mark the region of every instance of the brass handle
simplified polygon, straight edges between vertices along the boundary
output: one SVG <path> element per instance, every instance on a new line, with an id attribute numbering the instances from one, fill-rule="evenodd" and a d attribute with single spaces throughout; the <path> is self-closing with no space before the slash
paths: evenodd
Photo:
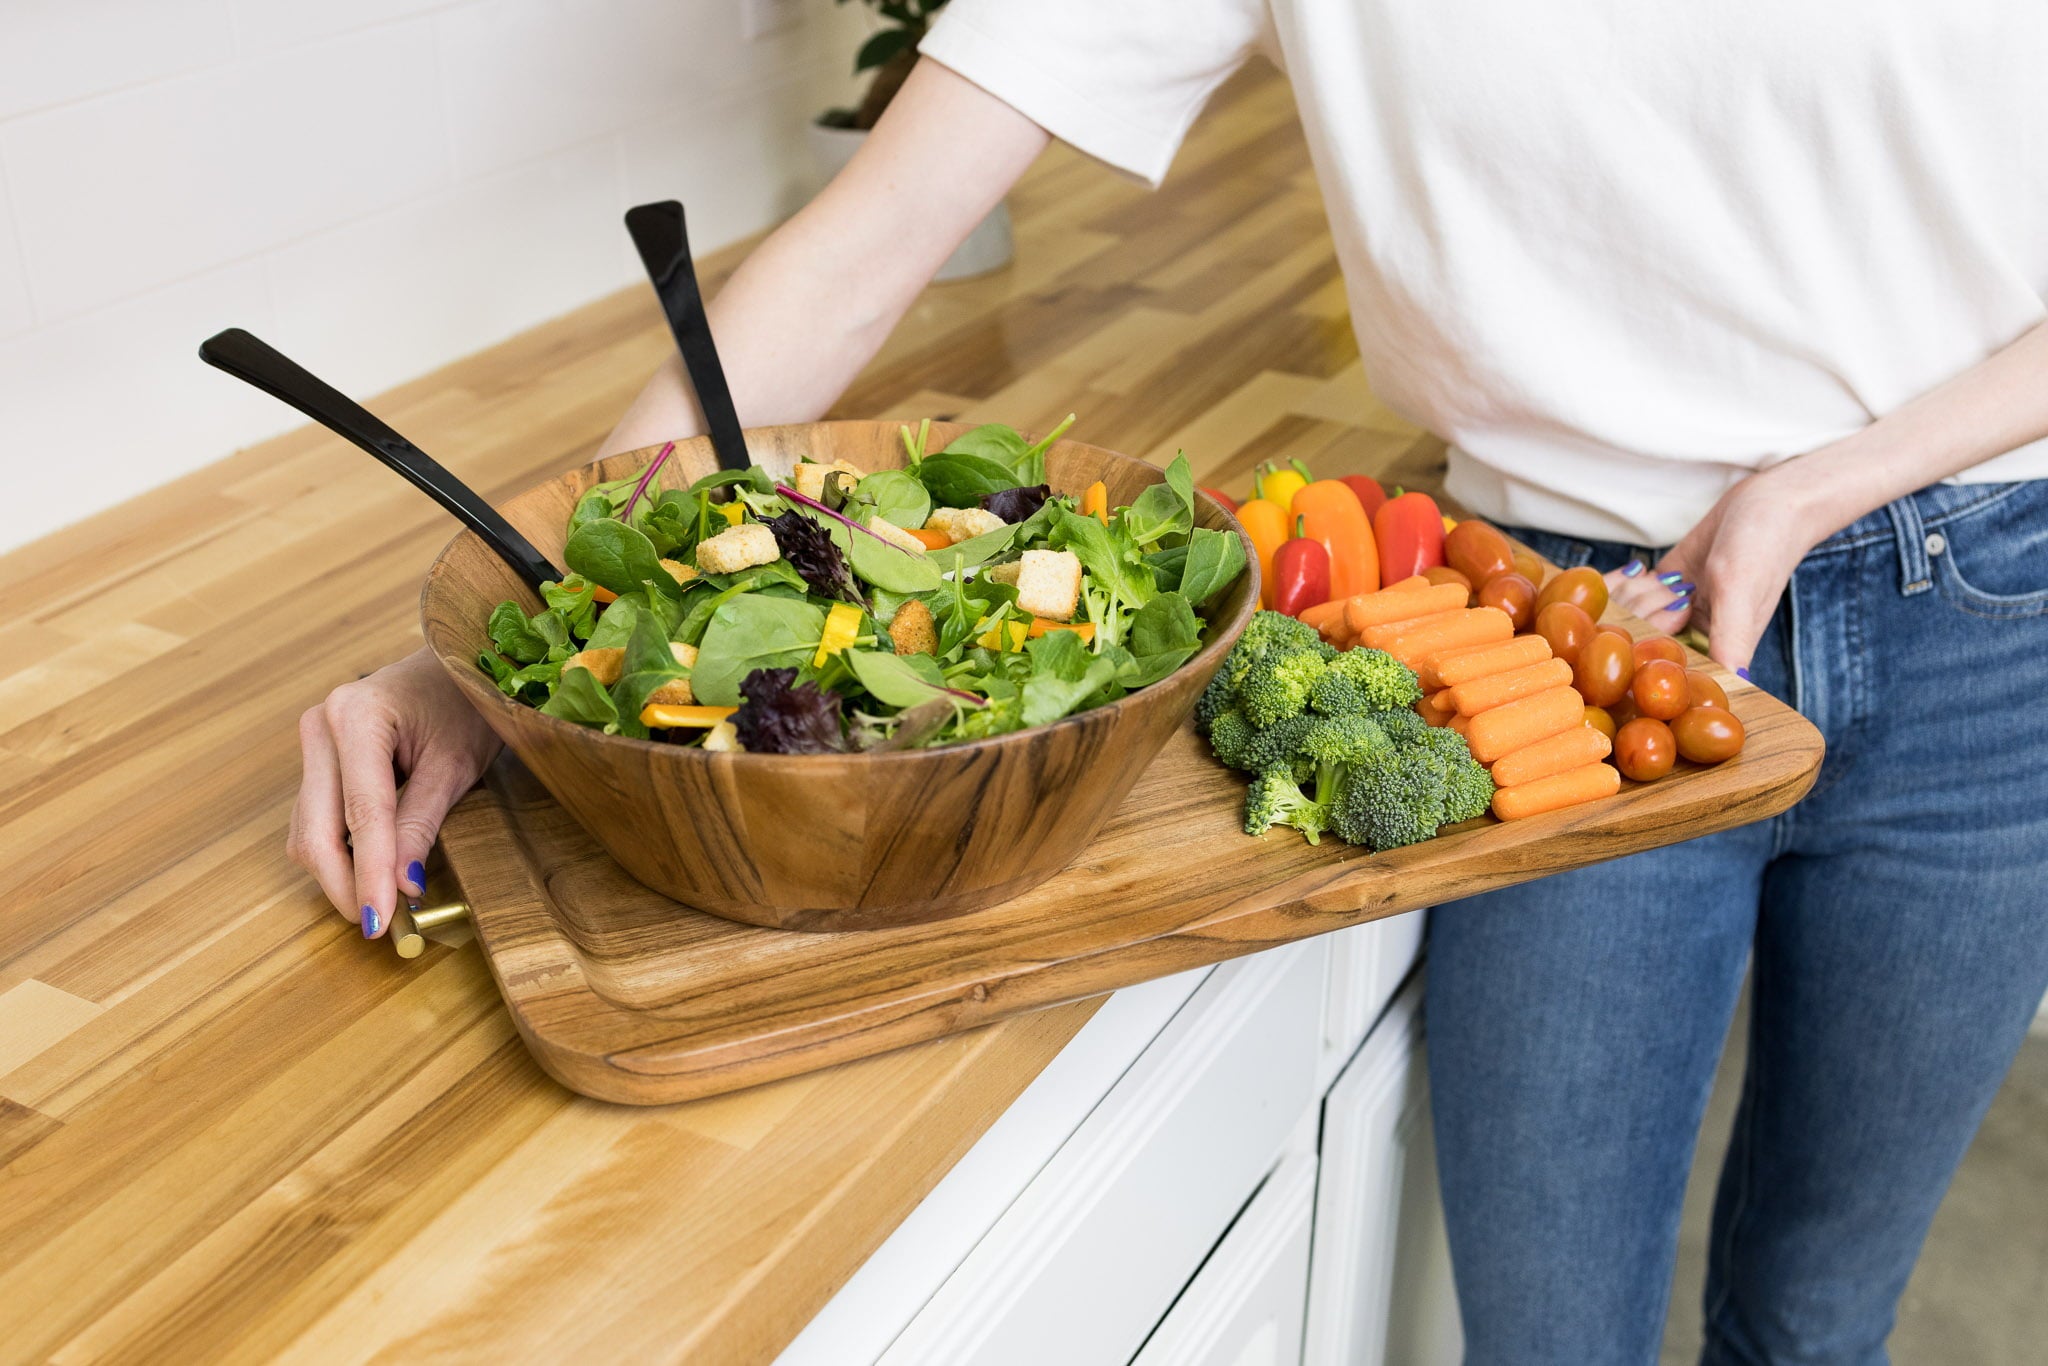
<path id="1" fill-rule="evenodd" d="M 467 918 L 470 913 L 468 905 L 460 900 L 414 910 L 403 905 L 395 911 L 390 936 L 400 958 L 410 959 L 419 956 L 426 946 L 424 931 Z"/>

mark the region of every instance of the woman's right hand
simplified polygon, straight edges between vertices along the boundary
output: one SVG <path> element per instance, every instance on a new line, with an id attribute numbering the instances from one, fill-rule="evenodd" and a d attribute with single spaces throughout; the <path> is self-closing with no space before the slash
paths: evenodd
<path id="1" fill-rule="evenodd" d="M 288 855 L 314 875 L 329 899 L 346 918 L 361 925 L 365 937 L 377 937 L 389 926 L 400 888 L 412 895 L 424 894 L 424 862 L 447 810 L 476 782 L 501 745 L 497 738 L 425 648 L 360 680 L 337 688 L 300 718 L 303 775 L 287 842 Z"/>

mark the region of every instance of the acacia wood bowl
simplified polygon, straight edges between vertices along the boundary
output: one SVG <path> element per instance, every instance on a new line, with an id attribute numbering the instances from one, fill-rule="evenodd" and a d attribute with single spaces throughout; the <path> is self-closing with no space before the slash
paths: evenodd
<path id="1" fill-rule="evenodd" d="M 1257 562 L 1211 604 L 1205 647 L 1171 677 L 1119 700 L 1038 728 L 946 747 L 876 754 L 786 755 L 727 753 L 616 736 L 544 715 L 502 695 L 477 665 L 491 608 L 506 598 L 538 611 L 538 595 L 467 530 L 450 541 L 431 568 L 420 598 L 424 637 L 451 678 L 511 750 L 621 867 L 642 883 L 686 905 L 744 923 L 787 929 L 842 930 L 913 924 L 964 914 L 1017 895 L 1059 872 L 1083 849 L 1179 726 L 1259 603 Z M 897 423 L 844 421 L 753 429 L 745 433 L 751 460 L 784 479 L 798 459 L 846 460 L 867 472 L 907 463 Z M 538 485 L 501 506 L 505 516 L 544 553 L 560 561 L 569 513 L 590 486 L 644 468 L 653 448 L 619 455 Z M 1047 479 L 1055 492 L 1077 494 L 1099 478 L 1107 483 L 1111 507 L 1127 504 L 1164 474 L 1150 463 L 1082 443 L 1062 440 L 1046 453 Z M 680 442 L 658 482 L 680 488 L 717 468 L 708 438 Z M 1211 498 L 1197 496 L 1197 524 L 1236 531 L 1236 523 Z M 966 427 L 933 423 L 930 449 L 940 448 Z"/>

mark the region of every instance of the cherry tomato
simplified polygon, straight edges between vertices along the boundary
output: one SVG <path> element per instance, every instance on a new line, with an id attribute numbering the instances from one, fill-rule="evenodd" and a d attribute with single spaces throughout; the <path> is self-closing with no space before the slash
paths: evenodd
<path id="1" fill-rule="evenodd" d="M 1629 690 L 1634 670 L 1629 638 L 1600 630 L 1583 647 L 1574 666 L 1574 683 L 1586 703 L 1598 707 L 1604 707 L 1619 701 Z"/>
<path id="2" fill-rule="evenodd" d="M 1584 724 L 1599 731 L 1612 741 L 1617 733 L 1616 722 L 1608 710 L 1599 706 L 1587 705 L 1584 709 Z"/>
<path id="3" fill-rule="evenodd" d="M 1469 519 L 1459 523 L 1445 537 L 1444 550 L 1447 564 L 1462 573 L 1474 584 L 1482 586 L 1498 575 L 1516 571 L 1512 545 L 1502 533 L 1483 521 Z"/>
<path id="4" fill-rule="evenodd" d="M 1653 659 L 1645 662 L 1635 673 L 1631 693 L 1637 709 L 1642 716 L 1668 722 L 1689 707 L 1689 693 L 1684 669 L 1666 660 Z"/>
<path id="5" fill-rule="evenodd" d="M 1677 756 L 1677 748 L 1673 730 L 1662 721 L 1640 716 L 1620 729 L 1614 740 L 1614 762 L 1624 776 L 1636 782 L 1654 781 L 1670 774 Z"/>
<path id="6" fill-rule="evenodd" d="M 1633 637 L 1626 627 L 1613 623 L 1596 623 L 1596 632 L 1614 634 L 1629 642 L 1633 657 Z"/>
<path id="7" fill-rule="evenodd" d="M 1463 586 L 1467 592 L 1468 607 L 1471 602 L 1473 582 L 1468 576 L 1450 567 L 1441 565 L 1429 567 L 1422 571 L 1425 577 L 1432 586 L 1453 583 Z"/>
<path id="8" fill-rule="evenodd" d="M 1724 690 L 1710 674 L 1699 670 L 1687 670 L 1689 705 L 1693 707 L 1717 707 L 1723 710 L 1729 710 L 1728 701 Z"/>
<path id="9" fill-rule="evenodd" d="M 1537 601 L 1538 613 L 1555 602 L 1569 602 L 1583 609 L 1591 619 L 1598 621 L 1608 602 L 1608 591 L 1604 577 L 1592 567 L 1582 566 L 1563 571 L 1541 588 Z"/>
<path id="10" fill-rule="evenodd" d="M 1747 736 L 1741 720 L 1725 709 L 1706 706 L 1693 706 L 1681 713 L 1672 723 L 1671 728 L 1680 754 L 1689 761 L 1701 764 L 1717 764 L 1739 753 Z"/>
<path id="11" fill-rule="evenodd" d="M 1530 580 L 1533 585 L 1541 586 L 1545 577 L 1545 565 L 1533 552 L 1519 546 L 1511 546 L 1511 553 L 1514 570 Z"/>
<path id="12" fill-rule="evenodd" d="M 1637 666 L 1650 659 L 1661 659 L 1683 666 L 1686 658 L 1683 646 L 1672 637 L 1661 635 L 1650 635 L 1637 640 L 1634 647 L 1634 655 Z"/>
<path id="13" fill-rule="evenodd" d="M 1486 579 L 1477 592 L 1477 606 L 1497 608 L 1509 615 L 1516 634 L 1527 633 L 1534 624 L 1536 590 L 1534 585 L 1520 573 L 1510 570 Z"/>
<path id="14" fill-rule="evenodd" d="M 1640 715 L 1632 696 L 1625 696 L 1617 702 L 1603 709 L 1607 712 L 1617 730 Z"/>
<path id="15" fill-rule="evenodd" d="M 1535 629 L 1546 638 L 1555 657 L 1563 659 L 1575 668 L 1581 651 L 1595 634 L 1593 621 L 1583 608 L 1568 602 L 1555 602 L 1536 611 Z"/>

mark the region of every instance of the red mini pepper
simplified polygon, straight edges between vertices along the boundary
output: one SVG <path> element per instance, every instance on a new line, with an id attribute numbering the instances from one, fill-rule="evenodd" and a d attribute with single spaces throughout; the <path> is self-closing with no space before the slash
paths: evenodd
<path id="1" fill-rule="evenodd" d="M 1341 476 L 1341 482 L 1350 488 L 1360 503 L 1369 520 L 1388 499 L 1383 487 L 1372 477 L 1356 474 Z"/>
<path id="2" fill-rule="evenodd" d="M 1273 609 L 1290 616 L 1329 600 L 1331 588 L 1331 565 L 1329 555 L 1322 544 L 1301 534 L 1301 519 L 1297 519 L 1297 535 L 1279 547 L 1274 556 L 1273 569 L 1274 586 Z"/>
<path id="3" fill-rule="evenodd" d="M 1217 489 L 1205 486 L 1200 486 L 1199 491 L 1214 499 L 1234 514 L 1238 511 L 1238 503 L 1228 494 Z"/>
<path id="4" fill-rule="evenodd" d="M 1404 492 L 1388 500 L 1374 513 L 1373 524 L 1380 560 L 1381 582 L 1391 584 L 1444 564 L 1444 532 L 1441 513 L 1431 497 L 1420 492 Z"/>

